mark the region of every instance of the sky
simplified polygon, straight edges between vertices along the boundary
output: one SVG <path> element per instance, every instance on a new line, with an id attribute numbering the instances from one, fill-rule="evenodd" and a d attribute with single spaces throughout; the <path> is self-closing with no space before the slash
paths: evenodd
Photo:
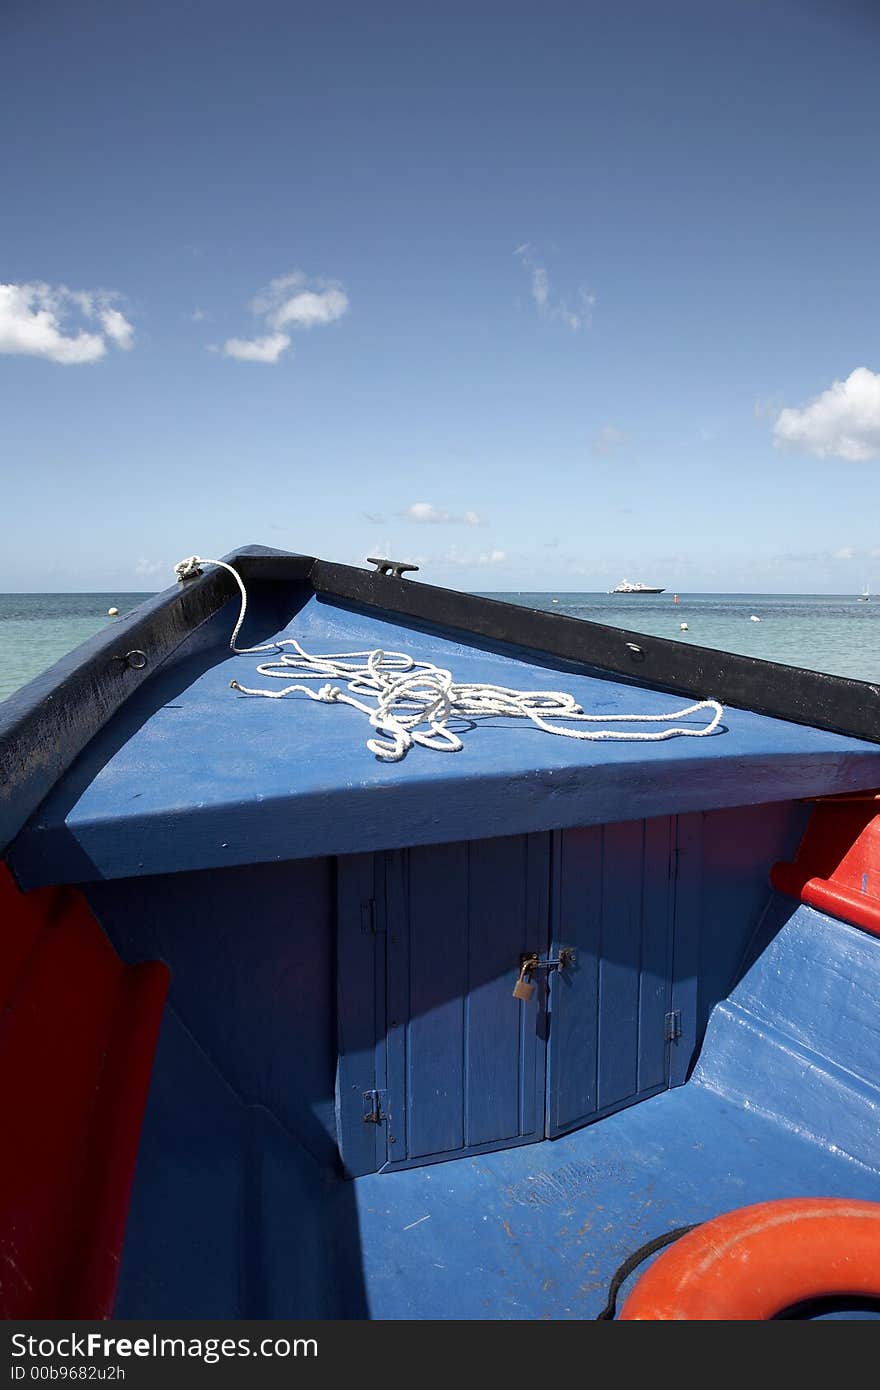
<path id="1" fill-rule="evenodd" d="M 288 0 L 0 0 L 0 471 L 0 590 L 157 590 L 173 580 L 173 563 L 188 555 L 218 556 L 250 542 L 356 564 L 376 553 L 419 563 L 424 581 L 473 590 L 603 590 L 625 578 L 683 591 L 848 592 L 880 587 L 880 5 L 867 0 L 659 0 L 313 4 Z"/>

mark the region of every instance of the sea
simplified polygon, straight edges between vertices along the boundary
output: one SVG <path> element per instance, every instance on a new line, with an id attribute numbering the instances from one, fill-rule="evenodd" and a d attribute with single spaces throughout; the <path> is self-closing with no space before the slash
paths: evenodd
<path id="1" fill-rule="evenodd" d="M 695 594 L 632 596 L 589 593 L 522 591 L 486 595 L 526 606 L 564 614 L 578 619 L 621 626 L 634 631 L 876 682 L 880 679 L 880 596 L 864 603 L 855 595 Z M 0 700 L 7 697 L 76 646 L 118 619 L 107 616 L 112 606 L 123 616 L 150 596 L 145 593 L 0 594 Z"/>

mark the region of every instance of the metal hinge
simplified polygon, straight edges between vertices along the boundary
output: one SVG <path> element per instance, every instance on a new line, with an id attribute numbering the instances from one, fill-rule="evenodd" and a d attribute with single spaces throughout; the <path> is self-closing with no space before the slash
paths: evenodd
<path id="1" fill-rule="evenodd" d="M 385 932 L 385 925 L 378 914 L 375 900 L 371 899 L 361 902 L 361 929 L 363 933 L 376 935 Z"/>
<path id="2" fill-rule="evenodd" d="M 664 1040 L 668 1042 L 677 1040 L 681 1035 L 682 1030 L 681 1023 L 681 1011 L 677 1009 L 666 1013 L 664 1021 Z"/>
<path id="3" fill-rule="evenodd" d="M 374 1089 L 363 1092 L 363 1123 L 379 1124 L 385 1122 L 388 1118 L 386 1106 L 386 1100 L 387 1094 L 385 1090 Z"/>

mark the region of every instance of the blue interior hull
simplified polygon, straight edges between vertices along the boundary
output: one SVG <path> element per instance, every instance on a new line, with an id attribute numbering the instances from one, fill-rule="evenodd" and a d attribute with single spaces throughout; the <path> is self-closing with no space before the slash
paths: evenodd
<path id="1" fill-rule="evenodd" d="M 77 882 L 123 961 L 164 960 L 172 974 L 140 1149 L 116 1307 L 118 1317 L 594 1318 L 616 1267 L 647 1239 L 744 1204 L 779 1197 L 822 1195 L 880 1200 L 878 1008 L 880 943 L 857 929 L 769 892 L 770 866 L 793 855 L 811 811 L 802 799 L 880 784 L 880 749 L 862 740 L 730 707 L 716 736 L 658 744 L 577 744 L 504 719 L 463 731 L 465 751 L 446 756 L 417 749 L 401 764 L 380 764 L 365 750 L 366 722 L 348 709 L 235 697 L 229 676 L 247 680 L 255 662 L 224 647 L 234 615 L 229 605 L 207 619 L 94 737 L 12 843 L 8 858 L 22 887 Z M 312 651 L 401 648 L 455 670 L 456 678 L 572 692 L 590 711 L 674 711 L 682 697 L 540 655 L 325 599 L 302 586 L 267 584 L 254 590 L 244 642 L 294 634 Z M 511 998 L 523 954 L 541 958 L 533 1000 Z"/>
<path id="2" fill-rule="evenodd" d="M 246 1100 L 175 1012 L 164 1025 L 139 1164 L 116 1313 L 130 1317 L 591 1318 L 603 1307 L 612 1272 L 637 1246 L 675 1226 L 697 1222 L 746 1203 L 792 1196 L 832 1195 L 880 1199 L 880 1145 L 877 1134 L 876 1000 L 880 991 L 880 953 L 871 937 L 819 913 L 778 903 L 777 910 L 788 919 L 712 1017 L 697 1068 L 687 1083 L 619 1111 L 557 1140 L 347 1180 L 322 1163 L 261 1099 Z"/>

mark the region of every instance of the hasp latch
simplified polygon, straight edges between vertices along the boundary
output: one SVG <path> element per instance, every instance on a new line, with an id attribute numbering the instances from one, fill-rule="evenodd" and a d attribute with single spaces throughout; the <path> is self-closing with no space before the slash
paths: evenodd
<path id="1" fill-rule="evenodd" d="M 532 983 L 532 975 L 539 970 L 545 970 L 549 973 L 554 970 L 561 972 L 573 966 L 575 962 L 575 951 L 571 948 L 560 948 L 557 958 L 548 957 L 542 960 L 537 953 L 525 953 L 521 955 L 518 977 L 513 990 L 513 997 L 527 1003 L 534 997 L 535 987 Z"/>
<path id="2" fill-rule="evenodd" d="M 386 1090 L 373 1089 L 363 1092 L 363 1123 L 381 1124 L 387 1120 L 387 1094 Z"/>

